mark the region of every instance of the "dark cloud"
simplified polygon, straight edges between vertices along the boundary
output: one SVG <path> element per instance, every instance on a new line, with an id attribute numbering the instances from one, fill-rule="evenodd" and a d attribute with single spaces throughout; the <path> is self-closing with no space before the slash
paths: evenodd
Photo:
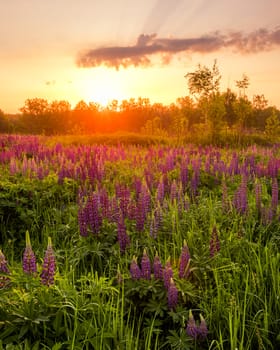
<path id="1" fill-rule="evenodd" d="M 196 53 L 204 53 L 213 52 L 223 48 L 230 48 L 237 52 L 244 54 L 247 53 L 253 53 L 270 50 L 280 44 L 280 27 L 272 31 L 265 29 L 260 29 L 250 33 L 234 32 L 223 34 L 217 32 L 207 35 L 195 38 L 159 38 L 154 34 L 141 34 L 138 38 L 135 45 L 131 46 L 119 46 L 103 47 L 90 50 L 84 52 L 79 55 L 77 61 L 77 65 L 81 67 L 95 67 L 103 65 L 116 68 L 132 66 L 148 66 L 152 64 L 151 59 L 153 55 L 160 55 L 163 64 L 168 64 L 173 56 L 181 52 Z"/>

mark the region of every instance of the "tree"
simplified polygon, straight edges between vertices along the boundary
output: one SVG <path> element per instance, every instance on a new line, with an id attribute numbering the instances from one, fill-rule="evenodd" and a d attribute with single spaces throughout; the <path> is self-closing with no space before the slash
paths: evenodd
<path id="1" fill-rule="evenodd" d="M 49 123 L 49 105 L 47 100 L 40 98 L 35 98 L 31 99 L 26 99 L 24 106 L 20 108 L 22 115 L 20 119 L 22 129 L 28 133 L 35 134 L 48 133 Z"/>
<path id="2" fill-rule="evenodd" d="M 188 85 L 190 93 L 195 96 L 198 95 L 199 97 L 204 96 L 208 97 L 210 94 L 218 92 L 220 87 L 220 82 L 221 76 L 217 65 L 217 61 L 215 60 L 213 65 L 211 69 L 205 66 L 198 65 L 198 68 L 193 72 L 188 73 L 184 76 L 188 81 Z"/>
<path id="3" fill-rule="evenodd" d="M 246 96 L 245 94 L 245 90 L 248 88 L 249 84 L 249 79 L 247 75 L 245 74 L 243 74 L 241 80 L 237 80 L 236 83 L 236 85 L 239 89 L 239 95 L 240 97 L 244 97 Z"/>
<path id="4" fill-rule="evenodd" d="M 55 100 L 49 106 L 49 123 L 51 128 L 50 132 L 53 134 L 62 133 L 66 134 L 65 133 L 69 132 L 70 124 L 71 105 L 68 101 L 62 100 L 59 101 Z"/>
<path id="5" fill-rule="evenodd" d="M 9 128 L 9 123 L 6 116 L 5 116 L 4 112 L 0 109 L 0 133 L 4 133 L 8 132 Z"/>
<path id="6" fill-rule="evenodd" d="M 266 100 L 263 94 L 261 95 L 254 95 L 253 98 L 253 108 L 255 108 L 257 110 L 263 110 L 267 107 L 268 103 L 268 102 L 267 98 Z"/>
<path id="7" fill-rule="evenodd" d="M 239 129 L 239 131 L 241 131 L 245 129 L 245 127 L 249 126 L 250 117 L 252 116 L 252 105 L 251 103 L 246 96 L 244 97 L 239 97 L 234 103 L 234 110 L 237 116 L 237 121 Z"/>
<path id="8" fill-rule="evenodd" d="M 276 112 L 276 110 L 277 109 L 273 108 L 272 114 L 268 117 L 266 121 L 265 132 L 269 138 L 274 138 L 280 136 L 280 122 L 279 117 Z"/>
<path id="9" fill-rule="evenodd" d="M 211 69 L 205 66 L 198 65 L 198 69 L 196 71 L 186 74 L 185 76 L 188 80 L 188 84 L 191 95 L 192 93 L 198 100 L 198 105 L 201 110 L 203 114 L 205 119 L 204 121 L 206 125 L 211 136 L 212 140 L 217 136 L 221 129 L 221 125 L 223 124 L 223 120 L 225 113 L 224 99 L 219 92 L 221 75 L 217 66 L 217 61 L 215 60 L 213 65 Z"/>

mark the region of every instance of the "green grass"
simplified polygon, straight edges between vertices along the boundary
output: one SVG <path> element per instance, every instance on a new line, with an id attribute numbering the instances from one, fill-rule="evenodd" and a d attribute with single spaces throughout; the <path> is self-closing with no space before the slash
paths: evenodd
<path id="1" fill-rule="evenodd" d="M 248 212 L 243 216 L 230 205 L 227 211 L 223 211 L 221 181 L 202 171 L 198 197 L 194 199 L 187 193 L 183 196 L 190 203 L 186 210 L 180 209 L 180 203 L 171 200 L 167 193 L 162 208 L 162 222 L 156 238 L 150 237 L 150 221 L 154 211 L 148 213 L 148 221 L 143 232 L 137 232 L 134 221 L 126 218 L 126 225 L 131 244 L 124 254 L 120 253 L 117 237 L 117 225 L 105 220 L 99 234 L 81 238 L 77 220 L 78 210 L 77 193 L 81 185 L 78 181 L 67 179 L 60 185 L 54 172 L 43 180 L 20 176 L 8 176 L 7 166 L 1 165 L 5 170 L 0 177 L 0 212 L 1 248 L 7 258 L 11 272 L 9 287 L 0 289 L 0 349 L 53 349 L 87 349 L 152 350 L 169 349 L 225 350 L 276 349 L 280 344 L 280 305 L 279 301 L 280 279 L 280 224 L 277 216 L 271 223 L 264 224 L 258 214 L 254 194 L 254 180 L 248 180 Z M 129 268 L 133 255 L 137 256 L 139 265 L 145 248 L 152 263 L 157 251 L 163 265 L 170 259 L 178 292 L 178 305 L 175 310 L 168 310 L 167 293 L 161 280 L 131 280 Z M 54 285 L 49 287 L 41 285 L 39 275 L 35 278 L 23 274 L 21 265 L 27 229 L 30 233 L 32 246 L 37 258 L 39 272 L 49 236 L 51 237 L 56 254 L 57 266 Z M 144 165 L 139 163 L 137 169 L 132 168 L 132 158 L 139 152 L 146 156 L 147 148 L 136 147 L 131 151 L 131 157 L 124 161 L 108 163 L 102 183 L 113 197 L 115 183 L 122 182 L 130 186 L 135 173 L 143 177 Z M 206 341 L 194 340 L 185 332 L 190 309 L 198 322 L 200 312 L 206 320 L 209 331 Z M 179 257 L 185 240 L 188 245 L 191 257 L 190 264 L 191 273 L 187 281 L 179 278 Z M 221 249 L 212 258 L 208 252 L 213 226 L 217 228 Z M 263 190 L 263 205 L 268 206 L 271 199 L 271 180 L 262 178 Z M 229 198 L 231 201 L 240 182 L 240 175 L 227 180 Z M 179 179 L 179 169 L 173 169 L 168 174 L 170 179 Z M 64 139 L 64 144 L 81 143 L 85 139 Z M 152 210 L 156 208 L 156 189 L 152 189 Z M 92 186 L 89 191 L 95 191 L 97 187 Z"/>

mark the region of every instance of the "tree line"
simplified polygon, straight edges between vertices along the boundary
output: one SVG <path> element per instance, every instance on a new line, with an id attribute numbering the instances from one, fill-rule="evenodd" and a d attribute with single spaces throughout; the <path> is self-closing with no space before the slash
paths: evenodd
<path id="1" fill-rule="evenodd" d="M 94 102 L 87 103 L 82 100 L 72 109 L 69 102 L 64 100 L 48 102 L 46 99 L 40 98 L 27 99 L 17 115 L 9 116 L 0 110 L 0 133 L 18 133 L 51 135 L 68 134 L 112 133 L 116 131 L 133 132 L 139 132 L 143 134 L 161 136 L 171 136 L 180 139 L 189 134 L 195 135 L 208 134 L 214 141 L 220 134 L 234 131 L 238 133 L 264 133 L 269 137 L 280 137 L 280 111 L 274 106 L 269 106 L 264 95 L 256 95 L 250 100 L 246 93 L 249 83 L 249 78 L 244 74 L 240 80 L 236 81 L 237 93 L 230 89 L 220 92 L 220 75 L 216 60 L 211 68 L 199 65 L 196 70 L 185 75 L 189 89 L 190 95 L 178 98 L 175 103 L 164 105 L 160 103 L 151 103 L 148 98 L 142 98 L 119 101 L 113 99 L 105 108 Z"/>

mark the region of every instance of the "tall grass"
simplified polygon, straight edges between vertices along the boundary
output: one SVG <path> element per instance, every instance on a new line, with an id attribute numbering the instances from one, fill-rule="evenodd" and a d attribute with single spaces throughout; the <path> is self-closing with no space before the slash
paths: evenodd
<path id="1" fill-rule="evenodd" d="M 188 349 L 217 349 L 225 350 L 276 349 L 279 345 L 280 310 L 279 295 L 280 285 L 279 268 L 280 264 L 279 205 L 272 207 L 273 178 L 279 180 L 279 149 L 275 146 L 268 148 L 253 147 L 242 150 L 238 156 L 229 148 L 223 149 L 211 147 L 129 146 L 45 146 L 33 148 L 16 138 L 16 146 L 10 139 L 5 148 L 9 160 L 2 158 L 0 179 L 1 247 L 9 264 L 10 274 L 1 273 L 1 277 L 9 278 L 9 284 L 0 289 L 0 349 Z M 140 277 L 134 280 L 129 269 L 134 255 L 140 268 L 145 250 L 152 266 L 157 253 L 164 269 L 169 261 L 178 295 L 177 307 L 170 308 L 168 301 L 169 290 L 160 278 L 156 278 L 152 267 L 150 278 Z M 39 276 L 48 238 L 52 238 L 57 265 L 54 285 L 48 287 L 41 284 Z M 27 229 L 30 233 L 32 246 L 37 257 L 39 274 L 34 278 L 22 272 L 22 257 Z M 93 233 L 88 222 L 85 237 L 81 237 L 78 216 L 95 194 L 97 198 L 95 218 L 90 217 L 86 211 L 84 220 L 103 218 L 97 232 Z M 198 328 L 200 323 L 200 313 L 205 318 L 209 333 L 204 337 L 192 337 L 186 331 L 191 309 Z M 190 256 L 187 278 L 179 277 L 180 255 L 186 241 Z M 130 243 L 124 250 L 120 250 L 119 225 L 122 219 Z M 262 184 L 261 208 L 258 207 L 255 191 L 257 182 Z M 50 172 L 41 178 L 37 177 L 42 159 Z M 160 181 L 164 184 L 164 196 L 159 195 Z M 213 247 L 213 231 L 220 244 Z M 136 225 L 140 219 L 144 220 L 143 229 Z"/>

